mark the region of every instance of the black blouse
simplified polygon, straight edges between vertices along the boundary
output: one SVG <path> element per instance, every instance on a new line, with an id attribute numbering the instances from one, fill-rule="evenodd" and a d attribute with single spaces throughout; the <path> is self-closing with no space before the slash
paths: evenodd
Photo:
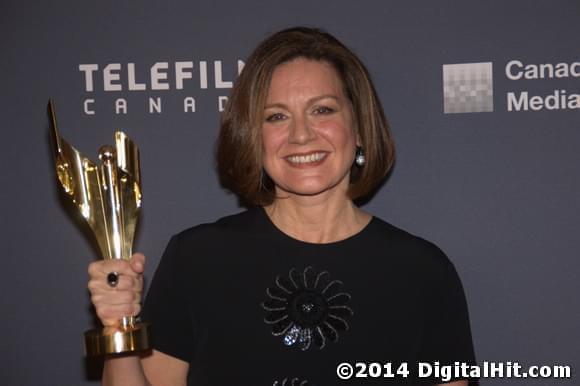
<path id="1" fill-rule="evenodd" d="M 341 241 L 325 244 L 312 244 L 293 239 L 276 228 L 261 208 L 254 209 L 185 230 L 171 239 L 153 279 L 144 305 L 143 320 L 152 323 L 154 349 L 190 363 L 188 384 L 198 386 L 344 385 L 429 384 L 441 382 L 438 378 L 418 378 L 419 362 L 444 365 L 456 362 L 475 364 L 468 314 L 463 288 L 453 265 L 438 247 L 374 217 L 360 233 Z M 345 362 L 352 364 L 355 373 L 350 380 L 341 380 L 337 374 L 337 366 Z"/>

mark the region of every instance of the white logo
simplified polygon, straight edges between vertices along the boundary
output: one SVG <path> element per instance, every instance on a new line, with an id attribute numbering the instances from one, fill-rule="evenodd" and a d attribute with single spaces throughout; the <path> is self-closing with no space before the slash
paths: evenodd
<path id="1" fill-rule="evenodd" d="M 580 62 L 576 61 L 571 63 L 563 62 L 556 63 L 526 64 L 519 60 L 510 60 L 505 67 L 505 77 L 511 81 L 517 81 L 548 82 L 556 87 L 546 93 L 543 89 L 541 92 L 527 90 L 511 91 L 507 92 L 507 110 L 510 112 L 551 110 L 576 110 L 580 109 L 580 94 L 561 88 L 561 81 L 571 78 L 580 78 Z"/>
<path id="2" fill-rule="evenodd" d="M 99 111 L 111 111 L 118 115 L 127 113 L 130 107 L 147 111 L 151 114 L 161 114 L 164 107 L 162 93 L 168 92 L 180 95 L 182 99 L 179 107 L 185 113 L 196 113 L 198 96 L 207 105 L 207 98 L 203 91 L 210 89 L 220 90 L 232 88 L 234 77 L 231 73 L 224 78 L 224 73 L 221 60 L 213 60 L 213 72 L 207 61 L 203 60 L 198 62 L 188 61 L 177 61 L 173 62 L 165 61 L 155 62 L 145 71 L 135 63 L 109 63 L 105 65 L 94 63 L 79 64 L 78 69 L 83 79 L 85 95 L 83 103 L 83 110 L 86 115 L 94 115 Z M 218 111 L 223 111 L 228 98 L 226 95 L 219 95 L 214 103 Z M 229 69 L 236 68 L 236 76 L 242 71 L 244 64 L 240 59 L 235 62 L 227 62 Z"/>
<path id="3" fill-rule="evenodd" d="M 443 65 L 443 82 L 444 104 L 444 113 L 493 112 L 493 83 L 492 62 L 483 62 L 481 63 L 473 63 L 447 64 Z"/>

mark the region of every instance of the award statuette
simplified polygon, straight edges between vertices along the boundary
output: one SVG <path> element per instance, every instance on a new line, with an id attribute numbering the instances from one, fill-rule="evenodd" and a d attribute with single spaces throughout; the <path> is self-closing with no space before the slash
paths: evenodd
<path id="1" fill-rule="evenodd" d="M 57 176 L 64 191 L 78 209 L 92 230 L 104 259 L 131 259 L 132 247 L 141 201 L 139 152 L 137 147 L 127 135 L 119 131 L 115 133 L 115 146 L 104 145 L 99 150 L 100 165 L 95 164 L 59 136 L 53 104 L 50 100 L 48 107 L 51 123 L 51 129 Z M 149 326 L 144 323 L 138 323 L 135 317 L 130 316 L 122 318 L 116 326 L 85 332 L 85 346 L 88 356 L 145 351 L 149 348 Z"/>

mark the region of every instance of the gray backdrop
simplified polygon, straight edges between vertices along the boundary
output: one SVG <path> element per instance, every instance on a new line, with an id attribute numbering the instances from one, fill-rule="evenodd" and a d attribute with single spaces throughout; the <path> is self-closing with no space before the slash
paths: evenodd
<path id="1" fill-rule="evenodd" d="M 49 97 L 55 98 L 61 133 L 80 150 L 94 158 L 99 145 L 111 142 L 114 129 L 123 128 L 141 147 L 143 173 L 144 209 L 136 248 L 149 256 L 147 274 L 150 278 L 171 233 L 239 210 L 235 198 L 221 189 L 213 168 L 213 144 L 218 130 L 218 98 L 229 93 L 227 82 L 235 80 L 239 62 L 269 33 L 293 25 L 321 26 L 336 35 L 360 55 L 372 73 L 391 125 L 399 154 L 393 175 L 364 209 L 440 245 L 457 265 L 468 299 L 478 361 L 517 361 L 524 365 L 570 365 L 577 372 L 580 365 L 580 332 L 578 234 L 580 230 L 580 111 L 578 104 L 580 62 L 580 3 L 576 0 L 482 2 L 478 1 L 353 1 L 219 2 L 173 1 L 27 2 L 3 0 L 0 5 L 2 157 L 2 267 L 0 285 L 0 376 L 2 385 L 96 385 L 95 364 L 83 358 L 82 332 L 94 325 L 86 285 L 88 264 L 98 254 L 67 208 L 57 187 L 49 143 L 46 104 Z M 493 100 L 493 111 L 444 114 L 443 64 L 491 63 L 493 79 L 464 69 L 445 81 L 448 111 L 486 111 Z M 480 384 L 578 385 L 578 376 L 570 380 L 483 379 Z M 506 65 L 516 59 L 523 65 L 550 64 L 558 68 L 557 76 L 534 79 L 534 67 L 528 67 L 525 77 L 516 62 L 506 75 Z M 95 65 L 93 91 L 88 91 L 80 65 Z M 184 97 L 195 99 L 195 112 L 183 112 Z M 149 111 L 149 98 L 160 98 L 161 112 Z M 115 100 L 126 100 L 126 114 L 115 112 Z M 134 63 L 134 84 L 129 90 L 129 64 Z M 184 62 L 182 75 L 175 71 L 176 62 Z M 159 80 L 150 79 L 151 67 Z M 563 95 L 565 103 L 553 108 Z M 201 75 L 206 62 L 207 80 Z"/>

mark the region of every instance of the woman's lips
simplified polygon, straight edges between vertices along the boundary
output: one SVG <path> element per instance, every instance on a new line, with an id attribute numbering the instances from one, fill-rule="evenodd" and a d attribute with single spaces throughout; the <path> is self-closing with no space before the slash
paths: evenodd
<path id="1" fill-rule="evenodd" d="M 294 166 L 308 166 L 317 165 L 323 162 L 326 157 L 328 153 L 320 151 L 310 152 L 312 153 L 300 154 L 295 154 L 284 157 L 287 162 Z"/>

